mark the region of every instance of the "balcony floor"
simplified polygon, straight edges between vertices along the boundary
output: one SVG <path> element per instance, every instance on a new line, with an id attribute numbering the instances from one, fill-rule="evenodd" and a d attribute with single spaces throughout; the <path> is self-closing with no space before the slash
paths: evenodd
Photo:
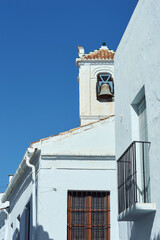
<path id="1" fill-rule="evenodd" d="M 142 217 L 143 217 L 143 216 L 156 211 L 156 207 L 154 203 L 136 203 L 118 215 L 118 221 L 135 221 Z"/>

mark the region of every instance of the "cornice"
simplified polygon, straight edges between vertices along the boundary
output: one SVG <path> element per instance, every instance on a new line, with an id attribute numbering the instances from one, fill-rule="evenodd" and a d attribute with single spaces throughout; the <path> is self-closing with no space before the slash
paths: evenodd
<path id="1" fill-rule="evenodd" d="M 41 159 L 44 160 L 75 160 L 79 161 L 84 160 L 101 161 L 115 161 L 115 156 L 113 155 L 102 156 L 98 155 L 65 155 L 53 154 L 55 155 L 51 154 L 43 154 L 42 152 Z"/>
<path id="2" fill-rule="evenodd" d="M 76 58 L 76 65 L 79 66 L 87 64 L 85 63 L 90 63 L 91 65 L 100 64 L 112 64 L 113 65 L 114 64 L 114 60 L 112 59 L 106 59 L 108 60 L 104 59 L 90 59 L 78 60 L 78 58 Z"/>

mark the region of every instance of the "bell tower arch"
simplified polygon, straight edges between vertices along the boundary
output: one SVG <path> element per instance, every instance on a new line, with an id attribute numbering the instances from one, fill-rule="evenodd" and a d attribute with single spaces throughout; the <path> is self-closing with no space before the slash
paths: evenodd
<path id="1" fill-rule="evenodd" d="M 76 63 L 79 68 L 79 74 L 78 78 L 79 82 L 79 102 L 80 120 L 80 124 L 83 125 L 102 119 L 109 116 L 114 115 L 114 56 L 115 52 L 107 48 L 107 46 L 102 46 L 101 48 L 92 52 L 85 54 L 83 47 L 78 47 L 79 58 L 76 59 Z"/>

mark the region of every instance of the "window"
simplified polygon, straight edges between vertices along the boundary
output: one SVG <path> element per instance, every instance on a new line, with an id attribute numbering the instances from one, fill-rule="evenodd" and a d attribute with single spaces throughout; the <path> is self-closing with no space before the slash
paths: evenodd
<path id="1" fill-rule="evenodd" d="M 148 140 L 147 114 L 147 108 L 145 94 L 145 90 L 144 85 L 135 97 L 131 105 L 131 115 L 132 137 L 133 141 L 119 158 L 117 161 L 118 165 L 118 188 L 119 210 L 119 214 L 131 207 L 137 203 L 150 203 L 151 201 L 150 181 L 149 158 L 149 152 L 151 143 Z M 135 217 L 133 212 L 132 219 L 132 221 Z"/>
<path id="2" fill-rule="evenodd" d="M 146 108 L 146 103 L 145 98 L 144 96 L 137 106 L 139 119 L 139 135 L 140 141 L 146 141 L 148 140 L 147 127 L 147 123 Z"/>
<path id="3" fill-rule="evenodd" d="M 151 199 L 150 192 L 150 176 L 149 171 L 150 173 L 149 166 L 149 159 L 148 148 L 147 144 L 144 144 L 143 149 L 141 148 L 139 151 L 140 156 L 144 155 L 143 156 L 144 158 L 144 162 L 141 161 L 140 166 L 141 174 L 139 177 L 142 184 L 143 181 L 143 184 L 145 187 L 141 194 L 142 196 L 142 201 L 145 202 L 150 202 L 150 197 Z M 148 140 L 148 133 L 147 118 L 146 107 L 146 103 L 145 96 L 144 96 L 137 106 L 137 111 L 139 119 L 139 140 L 142 141 L 147 142 Z"/>
<path id="4" fill-rule="evenodd" d="M 110 240 L 110 196 L 109 192 L 89 191 L 69 191 L 68 194 L 68 240 Z"/>
<path id="5" fill-rule="evenodd" d="M 25 236 L 25 240 L 30 240 L 30 220 L 31 216 L 30 211 L 30 202 L 29 202 L 26 207 L 25 210 L 25 217 L 26 219 L 25 220 L 26 232 Z"/>

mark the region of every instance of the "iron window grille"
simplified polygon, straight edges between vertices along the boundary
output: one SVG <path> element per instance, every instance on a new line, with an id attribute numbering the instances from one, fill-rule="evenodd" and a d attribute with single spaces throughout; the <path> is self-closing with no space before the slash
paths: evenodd
<path id="1" fill-rule="evenodd" d="M 110 240 L 110 194 L 109 192 L 89 191 L 69 191 L 68 194 L 68 227 L 67 232 L 68 236 L 67 240 Z"/>
<path id="2" fill-rule="evenodd" d="M 139 202 L 140 203 L 149 203 L 150 201 L 150 186 L 149 163 L 149 152 L 150 142 L 136 141 L 134 141 L 127 149 L 118 160 L 117 162 L 118 166 L 118 204 L 119 214 L 125 210 L 130 207 L 135 203 Z"/>

